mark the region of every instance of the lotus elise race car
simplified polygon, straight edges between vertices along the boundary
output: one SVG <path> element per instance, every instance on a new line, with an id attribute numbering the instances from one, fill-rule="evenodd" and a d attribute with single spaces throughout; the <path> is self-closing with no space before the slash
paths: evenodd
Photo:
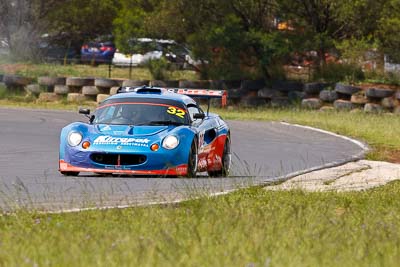
<path id="1" fill-rule="evenodd" d="M 192 97 L 221 98 L 222 102 L 226 101 L 226 92 L 222 90 L 181 89 L 156 88 L 143 86 L 138 88 L 126 87 L 121 87 L 116 95 L 111 96 L 101 103 L 92 115 L 88 109 L 80 109 L 79 113 L 86 115 L 89 123 L 77 122 L 71 123 L 62 129 L 60 139 L 59 170 L 64 175 L 76 176 L 81 172 L 91 172 L 102 174 L 176 176 L 195 177 L 197 172 L 208 172 L 209 176 L 215 177 L 228 175 L 231 162 L 231 149 L 230 130 L 226 122 L 218 115 L 203 111 Z"/>

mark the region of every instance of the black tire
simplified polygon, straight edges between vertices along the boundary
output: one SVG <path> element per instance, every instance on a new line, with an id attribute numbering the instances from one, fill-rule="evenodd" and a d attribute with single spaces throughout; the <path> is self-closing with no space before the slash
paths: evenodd
<path id="1" fill-rule="evenodd" d="M 302 108 L 310 109 L 314 110 L 319 109 L 321 108 L 323 103 L 322 102 L 319 98 L 310 98 L 308 99 L 303 99 L 301 103 Z"/>
<path id="2" fill-rule="evenodd" d="M 265 99 L 257 96 L 246 96 L 242 98 L 241 97 L 240 104 L 241 106 L 248 107 L 255 107 L 264 106 L 267 104 Z"/>
<path id="3" fill-rule="evenodd" d="M 68 95 L 66 94 L 70 93 L 70 91 L 69 87 L 65 85 L 55 85 L 54 88 L 54 93 L 60 95 Z"/>
<path id="4" fill-rule="evenodd" d="M 64 85 L 66 84 L 66 78 L 64 77 L 49 77 L 43 76 L 45 77 L 38 77 L 38 84 L 40 85 L 47 86 Z"/>
<path id="5" fill-rule="evenodd" d="M 195 138 L 192 143 L 191 148 L 189 154 L 188 164 L 186 177 L 191 178 L 192 178 L 196 177 L 197 173 L 198 163 L 198 153 L 197 142 Z"/>
<path id="6" fill-rule="evenodd" d="M 286 81 L 276 80 L 278 81 L 273 81 L 271 84 L 271 88 L 275 90 L 278 90 L 282 92 L 299 91 L 303 91 L 303 83 L 296 81 Z"/>
<path id="7" fill-rule="evenodd" d="M 338 83 L 335 86 L 335 91 L 339 93 L 347 95 L 351 95 L 356 93 L 360 91 L 361 89 L 361 88 L 349 85 L 345 85 Z"/>
<path id="8" fill-rule="evenodd" d="M 336 100 L 333 104 L 334 108 L 337 110 L 344 110 L 348 111 L 349 110 L 354 109 L 355 106 L 354 105 L 351 101 L 343 100 Z"/>
<path id="9" fill-rule="evenodd" d="M 391 97 L 395 92 L 394 90 L 390 89 L 371 88 L 370 89 L 369 87 L 366 91 L 366 96 L 372 98 L 382 98 Z"/>
<path id="10" fill-rule="evenodd" d="M 329 85 L 325 83 L 315 82 L 313 83 L 308 83 L 304 84 L 304 86 L 303 91 L 307 93 L 308 94 L 319 94 L 324 88 L 328 86 Z"/>
<path id="11" fill-rule="evenodd" d="M 33 79 L 31 78 L 24 77 L 15 75 L 4 75 L 3 77 L 3 81 L 6 85 L 7 87 L 20 86 L 26 86 L 32 83 Z"/>
<path id="12" fill-rule="evenodd" d="M 66 176 L 78 176 L 79 174 L 79 172 L 67 172 L 61 171 L 60 173 Z"/>
<path id="13" fill-rule="evenodd" d="M 118 86 L 118 81 L 112 79 L 96 78 L 94 82 L 94 85 L 97 87 L 112 88 L 110 87 Z"/>
<path id="14" fill-rule="evenodd" d="M 338 99 L 338 93 L 336 91 L 328 90 L 322 90 L 319 95 L 319 97 L 322 101 L 330 103 L 332 103 L 336 100 Z"/>
<path id="15" fill-rule="evenodd" d="M 72 77 L 68 77 L 66 80 L 66 85 L 69 86 L 81 87 L 86 86 L 94 86 L 94 78 L 88 78 Z"/>
<path id="16" fill-rule="evenodd" d="M 214 171 L 209 171 L 208 174 L 211 177 L 225 177 L 229 176 L 230 169 L 231 165 L 231 145 L 230 138 L 231 137 L 227 136 L 224 147 L 224 149 L 222 157 L 222 167 L 220 170 Z"/>
<path id="17" fill-rule="evenodd" d="M 82 94 L 84 95 L 95 96 L 99 94 L 100 93 L 99 89 L 95 86 L 83 86 L 82 89 Z"/>

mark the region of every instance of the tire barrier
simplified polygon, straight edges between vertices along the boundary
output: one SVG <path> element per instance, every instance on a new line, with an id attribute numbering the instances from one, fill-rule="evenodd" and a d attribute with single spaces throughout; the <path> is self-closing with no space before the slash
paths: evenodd
<path id="1" fill-rule="evenodd" d="M 357 104 L 362 105 L 368 103 L 368 98 L 366 96 L 364 91 L 361 91 L 357 93 L 352 95 L 350 100 L 353 104 Z"/>
<path id="2" fill-rule="evenodd" d="M 311 98 L 307 99 L 303 99 L 301 103 L 301 105 L 303 108 L 310 109 L 320 109 L 322 106 L 322 101 L 318 98 Z"/>
<path id="3" fill-rule="evenodd" d="M 330 84 L 328 83 L 324 83 L 316 82 L 314 83 L 308 83 L 304 84 L 303 91 L 308 94 L 319 94 L 321 91 L 330 86 Z"/>
<path id="4" fill-rule="evenodd" d="M 338 83 L 335 86 L 335 91 L 341 94 L 348 95 L 352 95 L 362 90 L 361 89 L 361 88 L 349 85 L 345 85 Z"/>
<path id="5" fill-rule="evenodd" d="M 68 77 L 39 77 L 36 83 L 32 83 L 33 79 L 15 75 L 6 75 L 1 76 L 6 87 L 10 90 L 26 91 L 31 94 L 38 95 L 38 101 L 48 102 L 61 100 L 66 98 L 68 102 L 80 103 L 86 101 L 101 102 L 110 95 L 116 94 L 120 86 L 139 86 L 146 85 L 169 88 L 214 89 L 227 89 L 228 105 L 251 107 L 267 106 L 275 108 L 282 108 L 297 105 L 309 109 L 332 110 L 363 110 L 370 113 L 389 112 L 400 114 L 400 89 L 389 89 L 371 85 L 368 89 L 341 83 L 333 84 L 316 82 L 303 84 L 297 81 L 278 81 L 266 82 L 262 80 L 201 80 L 197 81 L 179 80 L 129 80 L 98 78 Z M 218 102 L 212 103 L 219 107 Z"/>
<path id="6" fill-rule="evenodd" d="M 25 90 L 29 93 L 36 95 L 39 95 L 41 91 L 40 88 L 41 87 L 37 84 L 30 84 L 26 86 L 25 85 Z"/>
<path id="7" fill-rule="evenodd" d="M 338 99 L 338 95 L 336 91 L 330 90 L 323 90 L 319 93 L 319 97 L 323 102 L 332 103 L 336 100 Z"/>
<path id="8" fill-rule="evenodd" d="M 32 83 L 34 79 L 30 78 L 16 75 L 4 75 L 3 77 L 3 81 L 5 85 L 9 88 L 15 88 L 17 87 L 22 88 Z"/>
<path id="9" fill-rule="evenodd" d="M 60 85 L 66 85 L 66 78 L 64 77 L 38 77 L 38 84 L 42 86 L 55 87 L 53 86 Z"/>
<path id="10" fill-rule="evenodd" d="M 95 86 L 83 86 L 82 89 L 82 94 L 86 96 L 95 96 L 99 94 L 100 93 L 99 89 Z"/>
<path id="11" fill-rule="evenodd" d="M 88 78 L 72 77 L 68 77 L 70 78 L 66 78 L 66 85 L 68 86 L 75 87 L 92 86 L 94 85 L 94 78 Z"/>
<path id="12" fill-rule="evenodd" d="M 81 103 L 87 101 L 88 99 L 85 95 L 78 93 L 69 93 L 67 96 L 67 101 L 73 103 Z"/>
<path id="13" fill-rule="evenodd" d="M 104 88 L 108 88 L 114 87 L 119 85 L 117 80 L 96 78 L 94 82 L 94 86 Z"/>
<path id="14" fill-rule="evenodd" d="M 366 103 L 364 107 L 364 111 L 367 113 L 382 113 L 384 110 L 382 106 L 378 104 L 372 103 Z"/>
<path id="15" fill-rule="evenodd" d="M 66 94 L 70 93 L 69 87 L 65 85 L 55 85 L 54 88 L 54 93 L 58 95 L 68 95 Z"/>
<path id="16" fill-rule="evenodd" d="M 333 105 L 336 110 L 343 111 L 348 111 L 354 109 L 355 107 L 353 103 L 351 101 L 338 99 L 333 104 Z"/>
<path id="17" fill-rule="evenodd" d="M 372 98 L 384 98 L 392 96 L 395 92 L 394 90 L 390 89 L 371 88 L 368 88 L 365 93 L 367 97 Z"/>
<path id="18" fill-rule="evenodd" d="M 61 100 L 62 98 L 61 96 L 51 92 L 43 92 L 39 94 L 38 101 L 41 102 L 55 102 Z"/>

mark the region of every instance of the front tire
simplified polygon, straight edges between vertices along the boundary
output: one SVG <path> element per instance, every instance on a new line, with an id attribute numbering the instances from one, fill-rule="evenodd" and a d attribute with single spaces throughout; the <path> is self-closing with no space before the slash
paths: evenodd
<path id="1" fill-rule="evenodd" d="M 194 139 L 192 143 L 191 148 L 189 154 L 188 164 L 186 177 L 191 178 L 192 178 L 196 177 L 198 165 L 198 151 L 196 139 Z"/>

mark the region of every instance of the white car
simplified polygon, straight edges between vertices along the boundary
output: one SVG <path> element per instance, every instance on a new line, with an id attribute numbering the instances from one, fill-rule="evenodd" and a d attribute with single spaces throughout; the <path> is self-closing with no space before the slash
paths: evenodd
<path id="1" fill-rule="evenodd" d="M 116 65 L 117 66 L 137 66 L 146 64 L 149 60 L 160 59 L 162 56 L 163 52 L 161 51 L 151 51 L 144 54 L 135 54 L 129 55 L 131 54 L 126 54 L 120 53 L 117 49 L 117 53 L 116 51 L 112 60 L 112 64 Z"/>
<path id="2" fill-rule="evenodd" d="M 136 39 L 132 39 L 130 42 L 133 48 L 132 50 L 135 51 L 131 54 L 124 54 L 117 50 L 113 58 L 112 63 L 117 66 L 139 66 L 145 64 L 151 60 L 155 60 L 164 57 L 170 62 L 175 64 L 180 65 L 185 68 L 191 65 L 198 65 L 202 62 L 193 59 L 190 55 L 190 51 L 185 47 L 177 43 L 173 40 L 154 39 L 146 38 L 140 38 Z"/>
<path id="3" fill-rule="evenodd" d="M 130 40 L 130 43 L 132 47 L 133 53 L 129 54 L 125 54 L 121 53 L 118 49 L 114 55 L 112 63 L 117 66 L 137 66 L 146 64 L 150 60 L 160 59 L 163 54 L 163 50 L 162 43 L 169 43 L 171 44 L 175 42 L 171 40 L 159 40 L 147 38 L 138 38 Z"/>

